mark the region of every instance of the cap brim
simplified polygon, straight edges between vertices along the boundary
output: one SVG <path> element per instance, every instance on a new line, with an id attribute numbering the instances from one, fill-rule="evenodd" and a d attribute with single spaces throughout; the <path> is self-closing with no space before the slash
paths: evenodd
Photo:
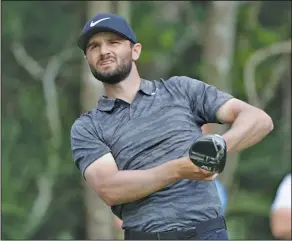
<path id="1" fill-rule="evenodd" d="M 111 32 L 115 33 L 132 42 L 132 43 L 136 43 L 134 40 L 129 38 L 123 34 L 116 30 L 108 27 L 98 26 L 96 27 L 94 27 L 85 33 L 80 36 L 77 43 L 78 47 L 84 51 L 85 52 L 87 46 L 86 46 L 90 38 L 94 35 L 101 32 Z"/>

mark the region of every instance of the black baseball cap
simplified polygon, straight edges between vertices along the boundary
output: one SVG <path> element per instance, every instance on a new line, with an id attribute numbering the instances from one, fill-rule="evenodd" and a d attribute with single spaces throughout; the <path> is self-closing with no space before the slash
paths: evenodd
<path id="1" fill-rule="evenodd" d="M 78 47 L 84 51 L 85 54 L 86 50 L 86 47 L 89 40 L 94 34 L 101 32 L 112 32 L 120 35 L 126 39 L 127 39 L 133 43 L 137 43 L 135 34 L 130 26 L 124 17 L 115 14 L 103 13 L 99 13 L 89 20 L 84 27 L 80 36 L 78 40 Z"/>

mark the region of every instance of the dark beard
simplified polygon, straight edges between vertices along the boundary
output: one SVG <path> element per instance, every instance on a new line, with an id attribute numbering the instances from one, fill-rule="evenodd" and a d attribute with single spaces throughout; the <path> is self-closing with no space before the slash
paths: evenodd
<path id="1" fill-rule="evenodd" d="M 104 83 L 109 84 L 116 84 L 122 81 L 129 76 L 130 73 L 132 68 L 132 61 L 127 61 L 129 62 L 124 62 L 120 65 L 116 67 L 116 69 L 111 72 L 105 73 L 98 72 L 93 66 L 89 65 L 89 66 L 94 77 L 98 80 Z"/>

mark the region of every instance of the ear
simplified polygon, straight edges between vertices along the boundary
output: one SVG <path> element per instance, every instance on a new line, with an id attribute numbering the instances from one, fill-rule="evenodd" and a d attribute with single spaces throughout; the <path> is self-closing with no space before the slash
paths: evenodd
<path id="1" fill-rule="evenodd" d="M 132 51 L 132 60 L 134 61 L 138 60 L 141 53 L 142 47 L 143 46 L 139 43 L 137 43 L 133 46 Z"/>

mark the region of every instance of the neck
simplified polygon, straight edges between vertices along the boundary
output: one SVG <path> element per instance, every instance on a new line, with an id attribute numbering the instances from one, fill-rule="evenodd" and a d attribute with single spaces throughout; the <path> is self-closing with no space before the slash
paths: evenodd
<path id="1" fill-rule="evenodd" d="M 141 80 L 136 67 L 134 64 L 130 73 L 128 77 L 119 83 L 113 85 L 111 84 L 102 83 L 104 84 L 105 93 L 108 98 L 118 98 L 123 100 L 129 103 L 131 103 L 135 97 L 138 90 L 140 86 Z"/>

